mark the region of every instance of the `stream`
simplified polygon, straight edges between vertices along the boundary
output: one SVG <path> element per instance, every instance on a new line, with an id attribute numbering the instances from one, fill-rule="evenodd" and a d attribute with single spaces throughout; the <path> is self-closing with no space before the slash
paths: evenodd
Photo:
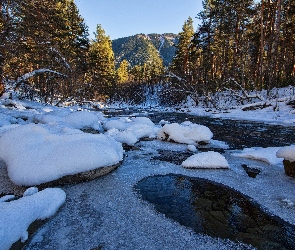
<path id="1" fill-rule="evenodd" d="M 203 233 L 215 237 L 225 238 L 252 245 L 258 249 L 295 249 L 295 226 L 285 222 L 278 217 L 270 215 L 248 197 L 237 191 L 224 185 L 200 178 L 195 178 L 181 175 L 169 174 L 156 176 L 148 177 L 140 181 L 135 188 L 142 198 L 153 204 L 158 212 L 162 213 L 183 225 L 191 228 L 197 233 Z M 229 149 L 242 149 L 246 147 L 264 147 L 287 146 L 295 142 L 295 127 L 287 127 L 276 125 L 268 125 L 263 123 L 238 120 L 219 119 L 207 117 L 198 117 L 181 114 L 154 113 L 149 115 L 150 119 L 157 123 L 162 119 L 172 122 L 180 123 L 188 120 L 194 123 L 204 125 L 210 128 L 214 135 L 214 139 L 225 142 L 229 145 Z M 155 160 L 167 161 L 180 165 L 182 161 L 192 154 L 185 152 L 178 154 L 166 151 L 159 151 L 160 156 L 154 157 Z M 258 173 L 253 172 L 248 173 L 249 177 L 255 178 Z M 246 172 L 248 167 L 244 165 L 243 167 Z"/>

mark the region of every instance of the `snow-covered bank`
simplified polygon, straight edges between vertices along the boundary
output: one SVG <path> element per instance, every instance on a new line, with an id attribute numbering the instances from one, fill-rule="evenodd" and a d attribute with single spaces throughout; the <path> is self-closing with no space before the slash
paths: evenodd
<path id="1" fill-rule="evenodd" d="M 209 100 L 204 97 L 200 97 L 198 105 L 189 97 L 181 104 L 175 107 L 162 107 L 157 104 L 147 102 L 136 106 L 139 109 L 143 109 L 152 111 L 189 113 L 188 114 L 199 116 L 209 116 L 215 118 L 219 118 L 237 120 L 245 120 L 263 122 L 273 124 L 278 124 L 288 126 L 295 126 L 295 86 L 290 86 L 284 88 L 274 89 L 269 92 L 265 90 L 261 91 L 247 91 L 245 92 L 241 90 L 231 91 L 230 90 L 209 95 Z M 122 103 L 117 104 L 115 103 L 108 106 L 108 108 L 121 109 L 131 109 L 135 107 Z"/>

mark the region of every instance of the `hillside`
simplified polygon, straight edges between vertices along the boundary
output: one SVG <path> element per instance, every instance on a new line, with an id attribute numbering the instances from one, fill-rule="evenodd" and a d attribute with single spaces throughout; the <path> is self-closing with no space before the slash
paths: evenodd
<path id="1" fill-rule="evenodd" d="M 165 66 L 167 66 L 170 64 L 175 53 L 175 49 L 174 45 L 177 40 L 177 35 L 168 33 L 166 34 L 151 34 L 147 35 L 143 34 L 138 34 L 133 36 L 116 39 L 112 41 L 112 45 L 115 56 L 116 62 L 118 64 L 125 59 L 133 66 L 145 63 L 150 61 L 157 57 L 161 57 Z"/>

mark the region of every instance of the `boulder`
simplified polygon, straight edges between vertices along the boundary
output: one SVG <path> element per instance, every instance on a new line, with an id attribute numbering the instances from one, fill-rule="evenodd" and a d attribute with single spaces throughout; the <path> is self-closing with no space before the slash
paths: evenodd
<path id="1" fill-rule="evenodd" d="M 288 160 L 284 159 L 286 160 L 283 160 L 284 167 L 286 175 L 290 176 L 291 177 L 295 178 L 295 163 L 294 161 L 292 162 Z"/>

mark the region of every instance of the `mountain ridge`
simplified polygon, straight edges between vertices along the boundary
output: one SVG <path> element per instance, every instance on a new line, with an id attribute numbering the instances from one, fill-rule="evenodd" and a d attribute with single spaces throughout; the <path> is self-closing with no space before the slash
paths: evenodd
<path id="1" fill-rule="evenodd" d="M 136 65 L 142 65 L 149 62 L 154 60 L 156 57 L 160 57 L 163 61 L 163 65 L 167 67 L 171 64 L 174 55 L 176 50 L 175 46 L 178 42 L 178 35 L 172 33 L 156 34 L 158 33 L 144 34 L 141 33 L 136 35 L 115 39 L 112 42 L 112 47 L 114 52 L 116 65 L 118 66 L 123 60 L 127 60 L 132 68 Z"/>

